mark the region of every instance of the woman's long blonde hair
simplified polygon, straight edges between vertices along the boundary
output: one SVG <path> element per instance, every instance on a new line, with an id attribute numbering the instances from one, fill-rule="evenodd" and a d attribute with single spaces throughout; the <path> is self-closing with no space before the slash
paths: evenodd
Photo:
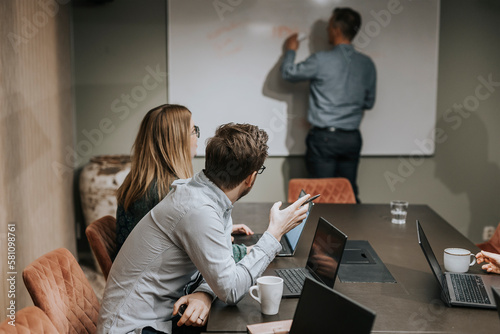
<path id="1" fill-rule="evenodd" d="M 131 170 L 117 192 L 117 201 L 127 210 L 130 205 L 147 194 L 152 182 L 156 181 L 156 187 L 159 200 L 163 199 L 169 191 L 170 185 L 176 178 L 189 178 L 193 176 L 193 171 L 190 148 L 191 136 L 190 122 L 191 118 L 191 113 L 185 106 L 165 104 L 150 110 L 145 116 L 141 123 L 139 131 L 133 146 L 133 151 L 131 159 Z"/>

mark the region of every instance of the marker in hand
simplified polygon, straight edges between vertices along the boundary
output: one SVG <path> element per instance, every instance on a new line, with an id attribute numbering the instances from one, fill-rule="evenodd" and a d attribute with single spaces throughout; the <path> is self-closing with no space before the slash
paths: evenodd
<path id="1" fill-rule="evenodd" d="M 297 37 L 297 41 L 300 42 L 301 42 L 307 39 L 307 37 L 308 37 L 306 33 L 299 33 Z"/>
<path id="2" fill-rule="evenodd" d="M 311 202 L 320 196 L 320 194 L 318 194 L 316 195 L 311 197 L 304 202 L 301 206 L 305 205 Z"/>

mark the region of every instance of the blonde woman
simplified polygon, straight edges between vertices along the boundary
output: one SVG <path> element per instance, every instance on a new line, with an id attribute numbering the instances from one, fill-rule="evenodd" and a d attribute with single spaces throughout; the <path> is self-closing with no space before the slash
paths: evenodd
<path id="1" fill-rule="evenodd" d="M 139 221 L 168 194 L 172 182 L 177 179 L 185 179 L 193 176 L 192 160 L 196 154 L 197 140 L 200 135 L 200 130 L 193 122 L 190 111 L 185 106 L 165 104 L 150 110 L 145 116 L 141 123 L 133 148 L 131 170 L 118 190 L 117 195 L 118 206 L 117 211 L 117 240 L 118 250 L 122 246 L 128 236 Z M 248 252 L 244 245 L 233 245 L 233 252 L 237 262 Z M 246 225 L 234 225 L 233 232 L 237 233 L 254 234 Z"/>

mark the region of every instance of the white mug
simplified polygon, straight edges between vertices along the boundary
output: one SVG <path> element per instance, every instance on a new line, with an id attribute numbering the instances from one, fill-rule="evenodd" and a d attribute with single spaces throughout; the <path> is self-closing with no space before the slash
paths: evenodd
<path id="1" fill-rule="evenodd" d="M 444 251 L 444 266 L 446 271 L 460 273 L 464 273 L 468 271 L 470 266 L 475 265 L 476 261 L 475 255 L 468 250 L 460 248 L 446 248 Z M 472 262 L 469 262 L 471 256 L 473 257 Z"/>
<path id="2" fill-rule="evenodd" d="M 283 279 L 279 277 L 273 276 L 263 276 L 257 279 L 257 285 L 250 288 L 249 292 L 250 296 L 261 304 L 261 312 L 266 315 L 274 315 L 278 313 L 283 291 Z M 257 295 L 254 295 L 254 291 L 257 291 Z"/>

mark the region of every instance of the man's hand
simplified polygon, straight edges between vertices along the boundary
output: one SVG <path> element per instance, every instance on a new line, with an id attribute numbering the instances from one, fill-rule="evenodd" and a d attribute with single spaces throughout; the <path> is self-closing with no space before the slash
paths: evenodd
<path id="1" fill-rule="evenodd" d="M 254 233 L 247 225 L 243 224 L 234 224 L 232 228 L 232 234 L 240 234 L 253 235 Z"/>
<path id="2" fill-rule="evenodd" d="M 270 221 L 269 226 L 267 230 L 270 233 L 279 241 L 283 235 L 298 225 L 302 220 L 306 218 L 307 213 L 309 204 L 302 206 L 303 203 L 309 198 L 310 198 L 310 194 L 307 195 L 300 198 L 295 202 L 283 210 L 279 210 L 282 204 L 281 202 L 275 203 L 271 209 L 270 214 Z"/>
<path id="3" fill-rule="evenodd" d="M 297 50 L 299 46 L 298 38 L 298 34 L 296 33 L 294 33 L 285 40 L 284 46 L 285 50 Z"/>
<path id="4" fill-rule="evenodd" d="M 174 304 L 173 311 L 174 316 L 178 314 L 179 308 L 182 304 L 186 304 L 187 307 L 177 324 L 179 327 L 183 325 L 190 326 L 199 327 L 204 326 L 207 320 L 211 306 L 212 301 L 212 297 L 208 294 L 204 292 L 196 292 L 182 297 Z"/>
<path id="5" fill-rule="evenodd" d="M 477 262 L 479 264 L 483 262 L 490 262 L 484 265 L 483 264 L 482 269 L 488 271 L 486 272 L 491 272 L 495 273 L 500 274 L 500 254 L 491 253 L 491 252 L 482 251 L 476 254 Z"/>

